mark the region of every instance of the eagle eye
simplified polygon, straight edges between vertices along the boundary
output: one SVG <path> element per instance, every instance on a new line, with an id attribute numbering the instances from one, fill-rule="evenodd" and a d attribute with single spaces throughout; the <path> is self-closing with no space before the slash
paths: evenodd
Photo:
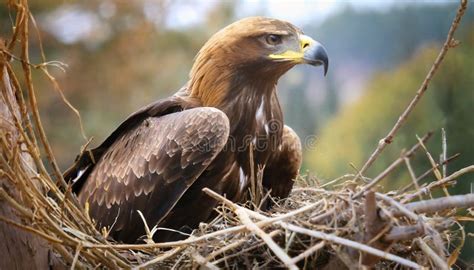
<path id="1" fill-rule="evenodd" d="M 270 34 L 268 35 L 267 35 L 265 39 L 268 44 L 274 46 L 282 43 L 282 37 L 280 35 Z"/>

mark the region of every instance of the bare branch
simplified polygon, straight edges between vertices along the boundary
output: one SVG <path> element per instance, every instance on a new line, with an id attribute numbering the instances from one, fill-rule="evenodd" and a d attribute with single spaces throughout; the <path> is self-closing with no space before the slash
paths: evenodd
<path id="1" fill-rule="evenodd" d="M 452 196 L 428 200 L 414 202 L 406 204 L 405 205 L 406 208 L 416 213 L 426 213 L 424 214 L 430 213 L 437 212 L 449 209 L 458 208 L 467 208 L 474 207 L 474 194 L 467 194 L 463 195 L 456 195 Z M 391 212 L 394 216 L 398 216 L 402 214 L 402 213 L 398 211 Z"/>
<path id="2" fill-rule="evenodd" d="M 415 242 L 416 242 L 423 252 L 431 258 L 436 265 L 437 267 L 437 269 L 442 269 L 446 270 L 449 269 L 449 268 L 446 262 L 428 246 L 421 238 L 417 238 Z"/>
<path id="3" fill-rule="evenodd" d="M 473 165 L 466 167 L 459 170 L 455 172 L 449 176 L 438 181 L 432 182 L 429 185 L 410 195 L 408 195 L 402 200 L 402 204 L 403 203 L 410 201 L 419 195 L 427 194 L 430 190 L 434 188 L 445 184 L 450 182 L 467 173 L 474 172 L 474 165 Z"/>
<path id="4" fill-rule="evenodd" d="M 379 257 L 399 263 L 403 265 L 417 269 L 421 269 L 420 265 L 416 263 L 411 261 L 389 253 L 371 247 L 351 240 L 346 239 L 333 235 L 327 234 L 320 232 L 304 228 L 290 224 L 286 223 L 281 224 L 282 227 L 292 231 L 304 234 L 320 239 L 350 247 L 356 249 L 360 250 Z"/>
<path id="5" fill-rule="evenodd" d="M 444 58 L 451 46 L 454 35 L 467 8 L 468 0 L 461 0 L 457 13 L 453 21 L 444 44 L 439 53 L 431 68 L 414 97 L 404 111 L 400 116 L 395 124 L 385 137 L 379 141 L 378 146 L 360 170 L 357 176 L 354 180 L 359 177 L 362 176 L 378 157 L 388 144 L 390 144 L 399 130 L 406 121 L 413 110 L 426 91 L 432 79 L 436 73 Z M 357 194 L 359 197 L 362 193 Z"/>
<path id="6" fill-rule="evenodd" d="M 379 182 L 384 179 L 387 175 L 400 165 L 405 159 L 410 157 L 418 150 L 421 145 L 421 142 L 425 142 L 431 137 L 433 133 L 429 132 L 422 138 L 420 143 L 419 141 L 416 145 L 415 145 L 408 151 L 406 153 L 402 153 L 402 155 L 390 165 L 381 173 L 376 177 L 369 183 L 364 186 L 359 192 L 355 194 L 353 198 L 357 198 L 358 197 L 368 190 L 374 186 Z"/>

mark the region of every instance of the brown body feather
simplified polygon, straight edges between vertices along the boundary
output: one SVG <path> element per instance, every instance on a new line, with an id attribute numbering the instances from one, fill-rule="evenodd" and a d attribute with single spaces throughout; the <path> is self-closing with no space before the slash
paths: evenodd
<path id="1" fill-rule="evenodd" d="M 88 203 L 91 217 L 97 221 L 98 227 L 108 227 L 115 239 L 126 242 L 134 242 L 145 233 L 143 224 L 136 210 L 141 210 L 150 228 L 155 225 L 182 231 L 195 228 L 199 223 L 210 218 L 216 202 L 201 191 L 206 186 L 236 201 L 246 199 L 252 170 L 251 165 L 265 167 L 263 184 L 274 196 L 285 197 L 289 194 L 301 163 L 301 144 L 296 134 L 283 124 L 283 119 L 275 88 L 278 78 L 296 63 L 283 62 L 268 68 L 268 59 L 262 57 L 261 43 L 255 42 L 257 36 L 270 32 L 296 36 L 302 33 L 289 23 L 265 18 L 252 18 L 231 25 L 214 35 L 199 52 L 192 70 L 188 84 L 170 98 L 160 100 L 134 113 L 117 128 L 100 146 L 81 155 L 71 169 L 65 173 L 66 180 L 74 182 L 73 189 L 78 194 L 81 203 Z M 177 239 L 181 235 L 168 231 L 157 231 L 154 240 L 163 241 Z M 255 145 L 253 154 L 254 160 L 250 161 L 250 144 Z"/>

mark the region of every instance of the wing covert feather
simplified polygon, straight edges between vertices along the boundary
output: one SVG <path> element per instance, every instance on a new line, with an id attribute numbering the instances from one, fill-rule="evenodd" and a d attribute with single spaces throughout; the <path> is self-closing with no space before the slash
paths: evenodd
<path id="1" fill-rule="evenodd" d="M 227 142 L 229 131 L 228 117 L 220 109 L 201 107 L 173 113 L 159 117 L 150 117 L 118 138 L 103 155 L 89 176 L 81 191 L 79 198 L 82 203 L 88 202 L 90 206 L 90 213 L 97 221 L 101 227 L 113 225 L 113 230 L 121 230 L 127 225 L 127 230 L 133 230 L 133 226 L 143 226 L 141 221 L 134 225 L 127 224 L 132 221 L 136 221 L 138 217 L 136 210 L 142 211 L 148 223 L 152 226 L 164 218 L 183 194 L 199 176 L 222 149 Z"/>

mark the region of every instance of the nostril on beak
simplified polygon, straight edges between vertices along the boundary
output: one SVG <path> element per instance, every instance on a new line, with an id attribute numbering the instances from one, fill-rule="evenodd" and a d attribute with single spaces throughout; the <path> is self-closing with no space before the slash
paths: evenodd
<path id="1" fill-rule="evenodd" d="M 304 50 L 306 48 L 310 45 L 309 42 L 305 42 L 302 47 L 303 47 Z"/>

